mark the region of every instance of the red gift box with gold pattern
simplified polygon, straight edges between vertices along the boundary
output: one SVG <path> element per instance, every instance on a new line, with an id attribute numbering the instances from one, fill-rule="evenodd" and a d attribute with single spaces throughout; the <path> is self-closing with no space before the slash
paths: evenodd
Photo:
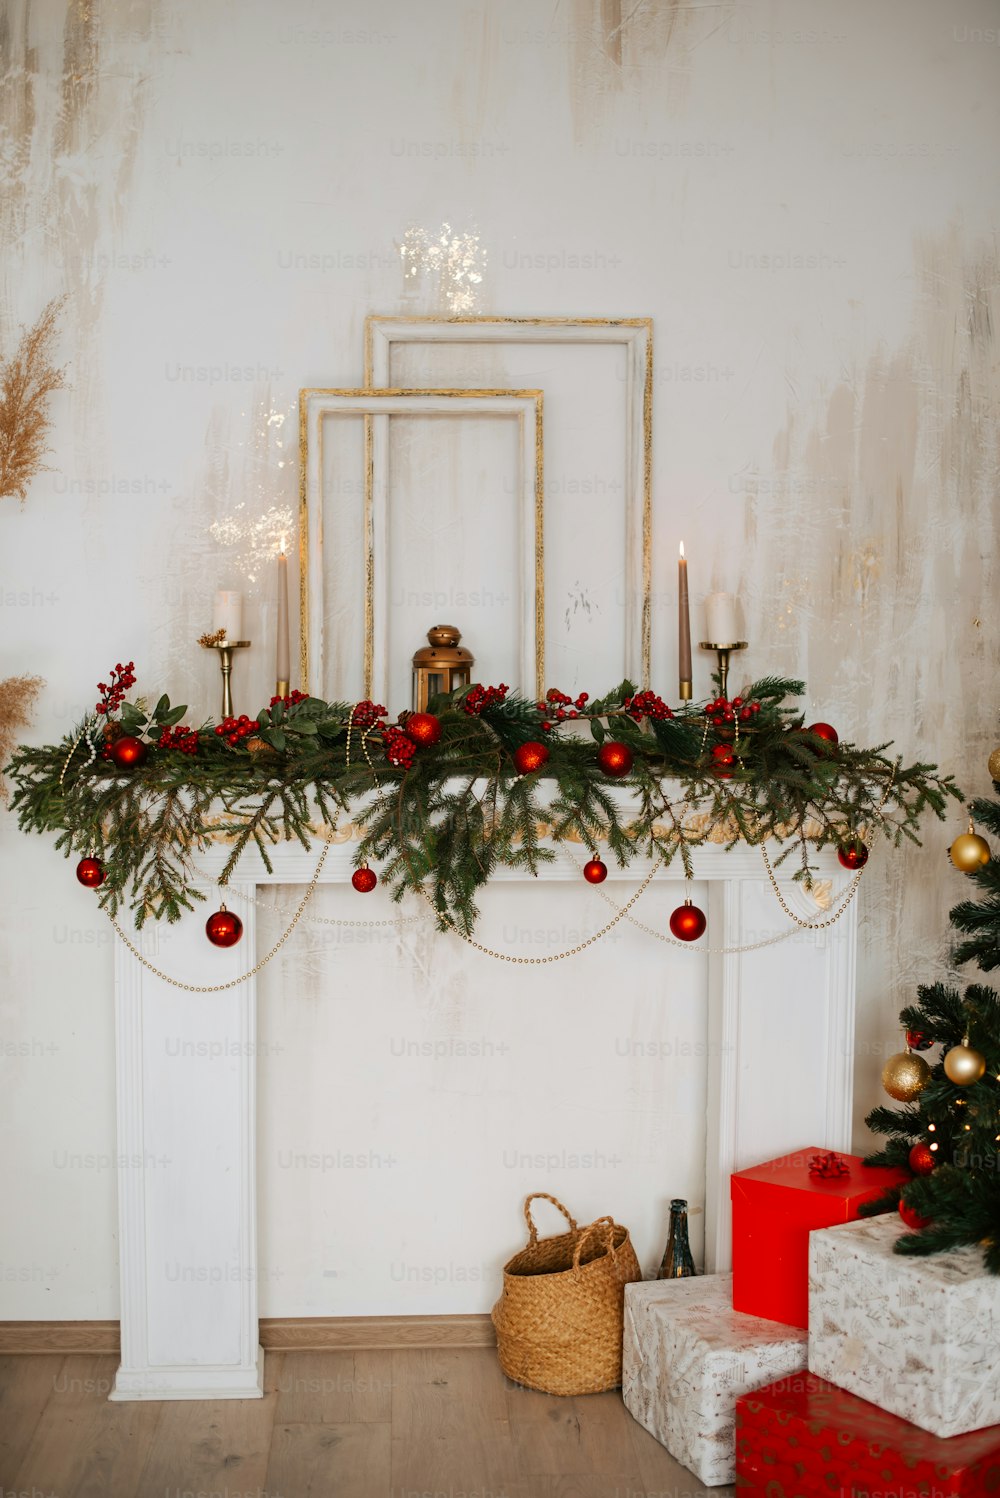
<path id="1" fill-rule="evenodd" d="M 736 1491 L 740 1494 L 757 1494 L 771 1498 L 913 1498 L 979 1498 L 1000 1493 L 1000 1425 L 943 1440 L 809 1373 L 785 1378 L 739 1398 L 736 1407 Z"/>
<path id="2" fill-rule="evenodd" d="M 864 1166 L 861 1156 L 829 1152 L 813 1146 L 731 1175 L 733 1234 L 733 1309 L 805 1329 L 808 1324 L 808 1252 L 810 1231 L 856 1220 L 861 1205 L 880 1196 L 890 1186 L 911 1179 L 907 1170 Z"/>

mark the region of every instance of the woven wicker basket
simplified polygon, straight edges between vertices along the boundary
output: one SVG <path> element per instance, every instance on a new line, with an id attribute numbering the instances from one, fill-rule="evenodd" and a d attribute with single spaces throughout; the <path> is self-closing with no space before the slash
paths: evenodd
<path id="1" fill-rule="evenodd" d="M 504 1265 L 503 1291 L 492 1312 L 501 1367 L 508 1377 L 520 1384 L 553 1394 L 568 1395 L 598 1392 L 621 1385 L 624 1285 L 643 1278 L 626 1228 L 603 1216 L 581 1229 L 561 1202 L 545 1193 L 534 1193 L 525 1200 L 524 1212 L 529 1232 L 528 1245 Z M 571 1231 L 540 1240 L 531 1213 L 531 1203 L 538 1198 L 552 1202 L 567 1218 Z"/>

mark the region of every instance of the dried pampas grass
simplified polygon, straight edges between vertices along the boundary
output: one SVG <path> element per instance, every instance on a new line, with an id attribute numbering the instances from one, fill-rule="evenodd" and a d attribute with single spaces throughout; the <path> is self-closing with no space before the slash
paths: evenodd
<path id="1" fill-rule="evenodd" d="M 0 680 L 0 801 L 6 802 L 10 795 L 2 772 L 14 749 L 19 732 L 29 726 L 36 699 L 44 683 L 41 677 L 24 675 Z"/>
<path id="2" fill-rule="evenodd" d="M 52 363 L 59 314 L 66 299 L 61 297 L 51 300 L 34 326 L 23 333 L 18 348 L 10 360 L 0 364 L 0 497 L 16 497 L 24 504 L 29 485 L 36 475 L 49 467 L 43 461 L 47 448 L 46 437 L 51 425 L 48 412 L 48 398 L 52 392 L 65 386 L 64 372 Z"/>

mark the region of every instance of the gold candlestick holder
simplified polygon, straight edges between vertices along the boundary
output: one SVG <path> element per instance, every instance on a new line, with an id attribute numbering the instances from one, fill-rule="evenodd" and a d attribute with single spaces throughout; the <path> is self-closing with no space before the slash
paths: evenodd
<path id="1" fill-rule="evenodd" d="M 231 683 L 233 652 L 241 648 L 248 648 L 252 642 L 247 640 L 235 641 L 222 640 L 203 647 L 218 652 L 222 679 L 222 703 L 221 714 L 223 718 L 234 716 Z"/>
<path id="2" fill-rule="evenodd" d="M 745 640 L 728 644 L 724 644 L 712 642 L 700 642 L 700 649 L 713 651 L 717 652 L 720 683 L 720 695 L 726 698 L 731 653 L 746 649 L 749 644 Z"/>

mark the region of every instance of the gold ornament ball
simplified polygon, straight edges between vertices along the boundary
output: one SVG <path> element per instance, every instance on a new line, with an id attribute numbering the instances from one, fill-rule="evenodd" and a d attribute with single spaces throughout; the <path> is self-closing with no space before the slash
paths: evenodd
<path id="1" fill-rule="evenodd" d="M 884 1066 L 882 1073 L 882 1084 L 888 1095 L 899 1101 L 910 1101 L 922 1091 L 931 1075 L 931 1068 L 921 1055 L 905 1051 L 891 1056 Z"/>
<path id="2" fill-rule="evenodd" d="M 962 872 L 972 872 L 990 861 L 990 847 L 983 838 L 977 834 L 971 832 L 960 835 L 950 847 L 950 858 L 955 867 Z"/>
<path id="3" fill-rule="evenodd" d="M 1000 781 L 1000 746 L 989 755 L 988 766 L 989 774 L 994 781 Z"/>
<path id="4" fill-rule="evenodd" d="M 974 1084 L 984 1075 L 986 1065 L 984 1056 L 972 1047 L 962 1044 L 951 1047 L 944 1059 L 944 1072 L 955 1085 L 966 1086 Z"/>

